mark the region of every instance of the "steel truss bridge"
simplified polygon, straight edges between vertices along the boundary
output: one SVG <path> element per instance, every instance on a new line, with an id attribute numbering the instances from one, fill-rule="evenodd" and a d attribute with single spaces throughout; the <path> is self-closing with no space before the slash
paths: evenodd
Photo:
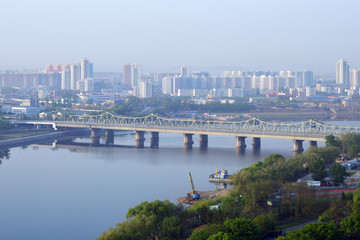
<path id="1" fill-rule="evenodd" d="M 108 112 L 100 115 L 70 115 L 66 120 L 44 121 L 17 121 L 14 123 L 39 124 L 52 124 L 54 128 L 61 127 L 98 129 L 129 130 L 155 132 L 169 132 L 187 134 L 218 135 L 241 137 L 274 138 L 315 141 L 325 141 L 325 136 L 330 135 L 339 136 L 346 133 L 360 133 L 360 127 L 331 125 L 312 120 L 299 123 L 281 123 L 264 121 L 254 118 L 242 121 L 224 121 L 206 120 L 186 119 L 168 118 L 162 117 L 152 114 L 142 117 L 128 117 L 116 115 Z"/>

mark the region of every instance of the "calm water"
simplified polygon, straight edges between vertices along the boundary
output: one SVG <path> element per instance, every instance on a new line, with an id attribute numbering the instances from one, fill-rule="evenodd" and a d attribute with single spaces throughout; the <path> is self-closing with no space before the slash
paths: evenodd
<path id="1" fill-rule="evenodd" d="M 206 152 L 199 150 L 198 136 L 194 136 L 194 148 L 189 151 L 183 149 L 183 137 L 179 134 L 160 134 L 160 149 L 136 149 L 132 147 L 92 147 L 76 146 L 54 149 L 50 146 L 32 146 L 11 148 L 9 160 L 3 160 L 0 166 L 0 239 L 94 239 L 107 229 L 124 220 L 127 210 L 144 201 L 163 200 L 168 199 L 174 203 L 177 197 L 183 196 L 190 191 L 188 172 L 192 173 L 196 190 L 215 190 L 215 185 L 208 182 L 209 174 L 215 172 L 215 168 L 226 169 L 232 173 L 263 159 L 271 153 L 280 153 L 287 157 L 292 156 L 293 143 L 289 140 L 262 139 L 260 152 L 254 153 L 251 146 L 251 138 L 247 139 L 247 148 L 245 153 L 240 153 L 235 150 L 236 140 L 232 137 L 209 136 L 209 146 Z M 117 134 L 114 145 L 134 146 L 134 134 Z M 89 139 L 84 138 L 74 141 L 78 143 L 90 142 Z M 304 142 L 304 147 L 308 148 L 308 142 Z M 146 135 L 146 139 L 150 139 L 150 135 Z M 349 123 L 354 126 L 359 123 Z M 145 146 L 149 146 L 148 140 Z"/>

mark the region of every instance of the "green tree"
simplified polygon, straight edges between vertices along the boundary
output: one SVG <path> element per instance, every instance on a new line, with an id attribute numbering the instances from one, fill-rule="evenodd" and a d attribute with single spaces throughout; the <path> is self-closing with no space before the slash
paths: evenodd
<path id="1" fill-rule="evenodd" d="M 355 145 L 360 145 L 360 134 L 356 133 L 345 133 L 340 136 L 340 140 L 343 145 L 345 153 L 346 151 L 347 153 L 350 147 L 350 146 Z"/>
<path id="2" fill-rule="evenodd" d="M 312 174 L 312 176 L 313 180 L 318 181 L 323 179 L 327 176 L 327 172 L 325 170 L 325 165 L 323 161 L 319 158 L 316 157 L 311 160 L 309 165 L 309 169 Z"/>
<path id="3" fill-rule="evenodd" d="M 353 239 L 359 239 L 360 235 L 360 210 L 355 210 L 357 211 L 352 212 L 350 216 L 344 219 L 343 220 L 340 225 L 341 229 L 353 237 Z"/>
<path id="4" fill-rule="evenodd" d="M 330 165 L 334 163 L 336 159 L 340 154 L 340 150 L 338 147 L 332 146 L 325 146 L 327 147 L 323 147 L 309 148 L 306 153 L 313 154 L 315 154 L 323 160 L 325 165 Z"/>
<path id="5" fill-rule="evenodd" d="M 172 217 L 165 218 L 162 223 L 162 234 L 161 238 L 175 239 L 179 239 L 182 235 L 183 228 L 182 227 L 180 218 L 176 216 L 172 216 Z"/>
<path id="6" fill-rule="evenodd" d="M 163 201 L 156 200 L 150 203 L 145 201 L 135 207 L 128 210 L 126 217 L 129 219 L 139 216 L 145 216 L 149 217 L 153 221 L 156 226 L 157 229 L 159 229 L 159 235 L 161 235 L 162 227 L 162 221 L 167 217 L 175 216 L 176 215 L 177 207 L 173 204 L 171 203 L 167 200 Z"/>
<path id="7" fill-rule="evenodd" d="M 189 240 L 207 240 L 209 237 L 210 236 L 217 233 L 221 231 L 225 232 L 225 228 L 223 225 L 219 224 L 213 224 L 209 226 L 204 225 L 199 228 L 194 230 L 193 231 L 191 235 L 188 239 Z"/>
<path id="8" fill-rule="evenodd" d="M 238 239 L 236 238 L 230 233 L 219 232 L 216 234 L 212 235 L 207 239 L 210 240 L 234 240 Z"/>
<path id="9" fill-rule="evenodd" d="M 358 188 L 353 194 L 353 199 L 352 197 L 353 203 L 353 209 L 354 211 L 359 210 L 360 210 L 360 189 Z"/>
<path id="10" fill-rule="evenodd" d="M 149 239 L 153 240 L 162 238 L 167 239 L 179 239 L 182 234 L 183 228 L 179 217 L 182 213 L 182 208 L 173 204 L 168 201 L 161 201 L 157 200 L 151 203 L 147 202 L 143 202 L 135 207 L 128 210 L 127 217 L 127 221 L 117 224 L 116 229 L 109 229 L 109 231 L 102 234 L 99 239 L 103 240 L 114 239 L 122 240 L 123 239 L 129 240 L 136 239 Z"/>
<path id="11" fill-rule="evenodd" d="M 247 184 L 243 185 L 244 189 L 242 189 L 243 195 L 246 202 L 246 210 L 248 215 L 253 217 L 257 216 L 261 211 L 262 213 L 261 207 L 265 207 L 267 199 L 273 194 L 275 190 L 274 187 L 274 183 L 270 180 L 257 180 L 255 181 L 251 181 Z"/>
<path id="12" fill-rule="evenodd" d="M 259 231 L 259 230 L 252 220 L 244 218 L 237 218 L 235 219 L 229 219 L 225 221 L 224 225 L 228 233 L 230 233 L 236 238 L 234 239 L 245 240 L 255 240 L 260 238 Z"/>
<path id="13" fill-rule="evenodd" d="M 314 223 L 307 225 L 302 229 L 297 230 L 287 233 L 286 237 L 278 237 L 277 240 L 337 240 L 341 237 L 341 232 L 337 229 L 335 225 L 324 223 Z"/>
<path id="14" fill-rule="evenodd" d="M 360 151 L 360 146 L 356 144 L 354 144 L 350 146 L 348 150 L 348 155 L 351 159 L 355 157 Z"/>
<path id="15" fill-rule="evenodd" d="M 325 138 L 326 142 L 326 146 L 331 146 L 338 147 L 340 150 L 342 146 L 340 140 L 333 135 L 327 135 Z"/>
<path id="16" fill-rule="evenodd" d="M 346 176 L 346 171 L 345 167 L 338 163 L 334 163 L 330 169 L 330 174 L 332 175 L 334 182 L 339 183 L 343 183 L 344 179 L 345 174 Z"/>
<path id="17" fill-rule="evenodd" d="M 264 213 L 256 217 L 253 222 L 256 224 L 259 230 L 262 234 L 266 234 L 267 232 L 275 230 L 275 217 L 273 213 L 271 212 L 269 213 Z"/>
<path id="18" fill-rule="evenodd" d="M 349 216 L 351 212 L 351 206 L 350 201 L 346 201 L 338 199 L 336 199 L 331 202 L 330 207 L 318 218 L 319 222 L 331 223 L 337 225 L 345 218 Z"/>
<path id="19" fill-rule="evenodd" d="M 153 234 L 156 233 L 155 225 L 151 224 L 151 220 L 146 217 L 137 217 L 137 218 L 130 221 L 126 221 L 119 224 L 117 224 L 115 229 L 111 228 L 107 232 L 103 232 L 101 236 L 97 239 L 100 240 L 135 240 L 139 239 L 150 240 L 155 240 L 157 236 Z"/>
<path id="20" fill-rule="evenodd" d="M 213 214 L 212 215 L 212 220 L 211 218 L 212 223 L 216 224 L 220 224 L 224 222 L 225 219 L 223 214 L 221 210 L 219 209 L 220 210 L 215 210 Z"/>
<path id="21" fill-rule="evenodd" d="M 123 104 L 121 105 L 120 105 L 114 108 L 113 111 L 117 114 L 121 115 L 125 115 L 133 111 L 134 108 L 131 106 L 127 104 Z"/>
<path id="22" fill-rule="evenodd" d="M 314 213 L 311 207 L 313 196 L 314 198 L 314 193 L 312 189 L 305 183 L 299 183 L 293 184 L 288 182 L 282 185 L 281 192 L 285 199 L 281 202 L 285 202 L 284 206 L 285 210 L 287 206 L 289 213 L 289 215 L 296 216 L 300 216 L 304 214 L 312 214 Z M 294 199 L 294 193 L 296 197 Z"/>
<path id="23" fill-rule="evenodd" d="M 212 215 L 207 206 L 202 206 L 200 209 L 200 217 L 201 223 L 209 225 L 211 224 L 211 221 Z"/>
<path id="24" fill-rule="evenodd" d="M 271 154 L 265 158 L 263 164 L 265 165 L 262 167 L 272 166 L 281 164 L 285 162 L 285 158 L 280 154 Z"/>

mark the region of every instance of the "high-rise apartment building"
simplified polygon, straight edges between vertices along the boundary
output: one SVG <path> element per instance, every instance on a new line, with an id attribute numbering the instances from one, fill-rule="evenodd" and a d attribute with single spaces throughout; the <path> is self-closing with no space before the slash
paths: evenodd
<path id="1" fill-rule="evenodd" d="M 55 72 L 57 73 L 61 73 L 63 70 L 68 69 L 70 68 L 68 64 L 57 64 L 55 65 L 49 64 L 46 66 L 45 73 L 51 73 Z"/>
<path id="2" fill-rule="evenodd" d="M 71 90 L 75 90 L 78 89 L 79 84 L 78 83 L 80 80 L 81 76 L 80 69 L 80 65 L 78 64 L 72 64 L 70 67 L 70 88 Z"/>
<path id="3" fill-rule="evenodd" d="M 162 80 L 162 93 L 165 94 L 173 94 L 173 77 L 164 77 Z"/>
<path id="4" fill-rule="evenodd" d="M 132 84 L 131 77 L 131 65 L 129 64 L 125 64 L 123 67 L 123 86 L 126 88 L 131 88 Z"/>
<path id="5" fill-rule="evenodd" d="M 80 65 L 81 63 L 81 80 L 83 80 L 90 77 L 89 74 L 90 76 L 89 60 L 87 59 L 82 59 Z"/>
<path id="6" fill-rule="evenodd" d="M 187 66 L 183 65 L 182 67 L 181 65 L 180 74 L 182 76 L 188 76 L 189 74 L 189 70 Z"/>
<path id="7" fill-rule="evenodd" d="M 61 72 L 61 89 L 68 90 L 72 90 L 89 91 L 84 89 L 89 89 L 91 92 L 93 88 L 93 64 L 88 59 L 84 59 L 78 64 L 64 65 L 58 64 L 54 66 L 48 64 L 46 71 L 52 71 L 56 72 L 60 69 L 64 69 Z M 85 79 L 92 79 L 88 82 L 92 83 L 87 85 L 90 87 L 85 87 Z"/>
<path id="8" fill-rule="evenodd" d="M 93 63 L 91 62 L 89 62 L 89 78 L 93 78 Z"/>
<path id="9" fill-rule="evenodd" d="M 89 92 L 93 92 L 93 83 L 94 83 L 92 78 L 86 78 L 84 81 L 84 91 Z"/>
<path id="10" fill-rule="evenodd" d="M 337 62 L 336 67 L 336 83 L 339 84 L 348 84 L 349 82 L 349 66 L 346 60 L 345 59 L 341 59 Z"/>
<path id="11" fill-rule="evenodd" d="M 308 70 L 304 70 L 306 71 L 303 71 L 303 83 L 302 87 L 308 87 L 314 85 L 314 83 L 313 72 Z"/>
<path id="12" fill-rule="evenodd" d="M 131 81 L 132 87 L 138 87 L 138 85 L 141 80 L 142 73 L 141 69 L 141 65 L 137 65 L 135 64 L 131 66 Z"/>
<path id="13" fill-rule="evenodd" d="M 70 74 L 70 70 L 66 69 L 64 69 L 61 73 L 61 89 L 65 90 L 66 89 L 70 89 L 71 78 Z"/>
<path id="14" fill-rule="evenodd" d="M 359 76 L 360 78 L 359 72 L 360 70 L 356 69 L 351 69 L 349 72 L 349 87 L 352 88 L 358 88 L 360 84 L 359 83 L 360 79 Z"/>
<path id="15" fill-rule="evenodd" d="M 152 83 L 148 82 L 140 81 L 139 84 L 139 98 L 147 98 L 152 97 L 152 93 L 153 89 L 152 87 Z"/>
<path id="16" fill-rule="evenodd" d="M 50 72 L 48 73 L 0 73 L 0 87 L 18 87 L 22 89 L 26 89 L 31 88 L 38 87 L 39 85 L 49 87 L 56 89 L 60 89 L 61 87 L 61 73 L 55 72 Z"/>

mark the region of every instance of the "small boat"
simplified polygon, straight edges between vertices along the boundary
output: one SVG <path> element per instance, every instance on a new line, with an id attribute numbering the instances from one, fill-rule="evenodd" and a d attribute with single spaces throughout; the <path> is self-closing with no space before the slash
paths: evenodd
<path id="1" fill-rule="evenodd" d="M 232 175 L 229 175 L 227 170 L 218 171 L 218 167 L 216 170 L 216 173 L 211 174 L 209 177 L 209 181 L 212 182 L 231 182 L 230 176 Z"/>

